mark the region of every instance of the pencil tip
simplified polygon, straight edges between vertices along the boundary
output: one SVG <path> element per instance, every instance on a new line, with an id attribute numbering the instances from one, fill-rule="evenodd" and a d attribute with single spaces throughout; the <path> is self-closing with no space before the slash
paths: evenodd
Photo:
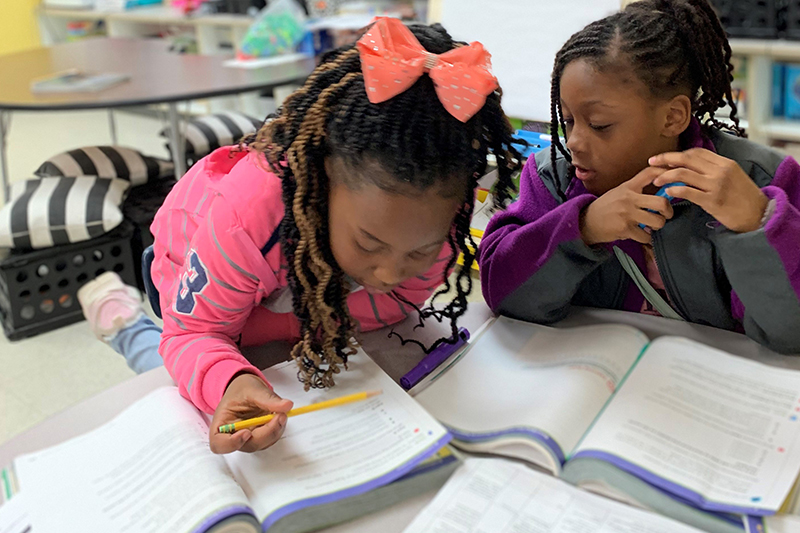
<path id="1" fill-rule="evenodd" d="M 371 391 L 367 392 L 367 398 L 370 398 L 376 396 L 381 395 L 383 391 L 381 390 L 373 390 L 375 391 Z"/>

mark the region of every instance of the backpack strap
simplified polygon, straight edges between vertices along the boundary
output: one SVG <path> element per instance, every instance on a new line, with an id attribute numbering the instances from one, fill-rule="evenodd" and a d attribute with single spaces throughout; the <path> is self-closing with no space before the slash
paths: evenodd
<path id="1" fill-rule="evenodd" d="M 282 227 L 282 223 L 277 226 L 268 240 L 264 246 L 260 249 L 262 256 L 266 256 L 271 250 L 279 241 Z"/>

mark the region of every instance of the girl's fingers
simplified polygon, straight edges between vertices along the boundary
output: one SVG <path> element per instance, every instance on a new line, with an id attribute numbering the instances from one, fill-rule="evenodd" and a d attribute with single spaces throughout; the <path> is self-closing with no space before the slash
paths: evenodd
<path id="1" fill-rule="evenodd" d="M 224 434 L 217 431 L 218 428 L 212 428 L 212 432 L 209 439 L 210 448 L 213 453 L 220 454 L 227 454 L 241 449 L 246 446 L 248 442 L 252 439 L 252 432 L 248 429 L 240 430 L 233 434 Z"/>
<path id="2" fill-rule="evenodd" d="M 637 207 L 641 209 L 647 209 L 659 212 L 665 219 L 671 219 L 674 214 L 673 208 L 670 203 L 666 198 L 652 195 L 641 195 L 636 204 Z"/>
<path id="3" fill-rule="evenodd" d="M 241 451 L 250 453 L 268 448 L 280 439 L 284 431 L 287 421 L 287 417 L 282 414 L 272 419 L 270 422 L 262 426 L 251 428 L 252 433 L 252 437 L 241 447 Z"/>
<path id="4" fill-rule="evenodd" d="M 643 224 L 652 230 L 658 230 L 664 227 L 666 223 L 666 218 L 660 214 L 644 210 L 640 210 L 640 213 L 638 213 L 635 220 L 637 224 Z"/>
<path id="5" fill-rule="evenodd" d="M 652 183 L 659 188 L 669 184 L 681 182 L 694 188 L 706 191 L 710 190 L 713 185 L 713 179 L 704 174 L 685 168 L 674 168 L 665 172 Z"/>
<path id="6" fill-rule="evenodd" d="M 671 187 L 666 190 L 667 194 L 673 197 L 687 200 L 705 209 L 705 207 L 708 202 L 709 194 L 707 193 L 692 187 L 677 186 L 675 187 Z"/>

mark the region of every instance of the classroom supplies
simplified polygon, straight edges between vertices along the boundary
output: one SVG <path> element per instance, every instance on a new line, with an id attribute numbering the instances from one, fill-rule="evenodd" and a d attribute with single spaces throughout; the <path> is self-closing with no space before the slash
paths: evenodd
<path id="1" fill-rule="evenodd" d="M 784 99 L 784 110 L 787 118 L 796 119 L 800 118 L 800 64 L 787 64 L 785 68 L 784 77 L 784 86 L 785 90 Z"/>
<path id="2" fill-rule="evenodd" d="M 383 394 L 368 400 L 291 419 L 281 440 L 266 450 L 251 454 L 238 452 L 222 456 L 209 452 L 207 419 L 172 387 L 158 389 L 100 428 L 52 448 L 17 458 L 14 463 L 22 495 L 28 496 L 33 530 L 42 533 L 72 529 L 84 533 L 147 531 L 151 533 L 204 532 L 223 523 L 238 531 L 296 532 L 313 530 L 357 517 L 445 483 L 457 459 L 447 451 L 436 454 L 450 438 L 446 431 L 362 352 L 349 361 L 350 370 L 339 375 L 334 390 L 313 390 L 305 394 L 296 376 L 297 366 L 291 361 L 265 371 L 265 376 L 280 393 L 298 403 L 311 403 L 367 388 L 383 390 Z"/>
<path id="3" fill-rule="evenodd" d="M 685 187 L 686 184 L 682 182 L 675 182 L 663 186 L 656 192 L 655 196 L 662 197 L 666 198 L 670 203 L 674 198 L 666 192 L 668 188 L 673 187 Z M 645 209 L 653 214 L 658 212 L 651 209 Z M 645 224 L 640 223 L 639 227 L 643 229 L 646 227 Z"/>
<path id="4" fill-rule="evenodd" d="M 424 378 L 454 354 L 467 345 L 470 337 L 469 331 L 464 328 L 459 328 L 457 341 L 453 344 L 449 344 L 443 343 L 425 357 L 410 371 L 400 379 L 400 384 L 404 389 L 408 390 L 415 386 Z"/>
<path id="5" fill-rule="evenodd" d="M 31 93 L 38 94 L 79 93 L 88 92 L 97 92 L 114 86 L 129 80 L 130 76 L 125 74 L 111 73 L 95 73 L 87 72 L 77 69 L 72 69 L 31 81 Z"/>
<path id="6" fill-rule="evenodd" d="M 570 329 L 553 329 L 502 317 L 496 320 L 455 362 L 441 369 L 430 386 L 416 395 L 416 399 L 454 434 L 453 444 L 465 450 L 517 457 L 537 464 L 573 484 L 656 511 L 705 530 L 719 533 L 740 531 L 742 514 L 769 515 L 779 510 L 800 473 L 800 372 L 758 364 L 682 338 L 663 337 L 651 342 L 640 331 L 621 325 L 595 326 Z"/>
<path id="7" fill-rule="evenodd" d="M 500 459 L 485 459 L 469 458 L 457 470 L 433 500 L 404 531 L 404 533 L 428 533 L 432 532 L 463 533 L 486 532 L 587 533 L 636 532 L 649 533 L 701 533 L 697 529 L 643 510 L 638 509 L 579 490 L 562 481 L 531 469 L 523 465 Z"/>
<path id="8" fill-rule="evenodd" d="M 302 407 L 294 409 L 286 413 L 287 417 L 293 417 L 299 415 L 366 400 L 383 393 L 379 390 L 377 391 L 369 391 L 357 393 L 312 404 Z M 233 433 L 242 429 L 265 425 L 274 418 L 275 414 L 269 414 L 264 416 L 256 417 L 233 423 L 220 426 L 218 430 L 221 433 Z"/>

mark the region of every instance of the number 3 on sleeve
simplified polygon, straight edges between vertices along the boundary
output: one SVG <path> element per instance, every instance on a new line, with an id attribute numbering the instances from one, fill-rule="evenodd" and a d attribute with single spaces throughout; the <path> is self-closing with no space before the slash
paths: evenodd
<path id="1" fill-rule="evenodd" d="M 193 312 L 196 302 L 196 295 L 201 293 L 208 284 L 209 278 L 205 267 L 202 263 L 196 251 L 190 250 L 187 259 L 187 267 L 185 271 L 181 276 L 178 292 L 174 306 L 176 312 L 182 314 L 189 315 Z"/>

